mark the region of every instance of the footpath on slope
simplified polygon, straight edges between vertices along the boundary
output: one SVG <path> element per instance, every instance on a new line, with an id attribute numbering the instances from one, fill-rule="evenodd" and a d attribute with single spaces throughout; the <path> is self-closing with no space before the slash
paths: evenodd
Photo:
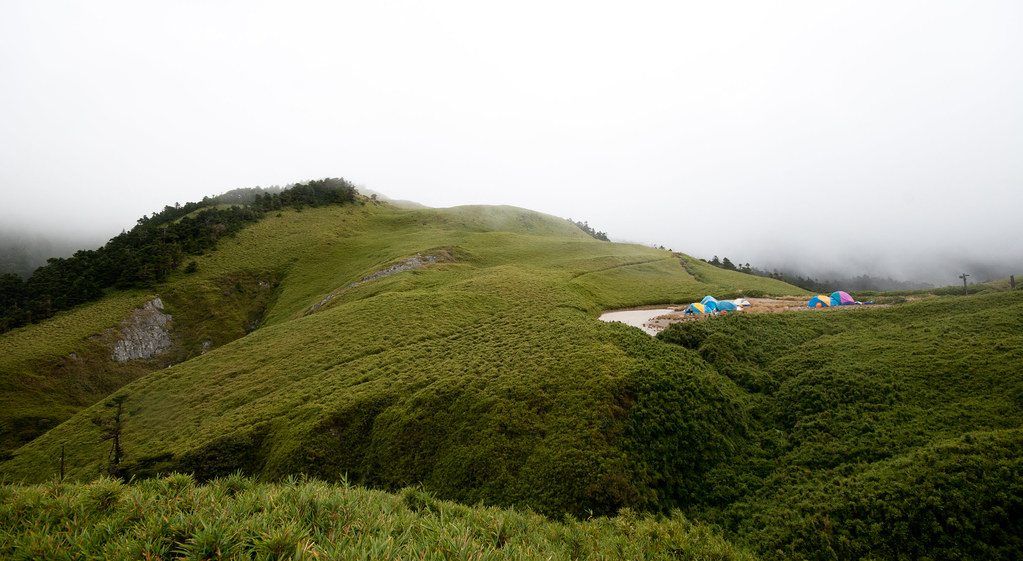
<path id="1" fill-rule="evenodd" d="M 402 262 L 385 269 L 364 277 L 360 280 L 338 289 L 334 291 L 318 303 L 313 305 L 302 314 L 307 315 L 312 313 L 329 302 L 343 292 L 369 281 L 403 272 L 420 269 L 428 265 L 437 264 L 438 258 L 432 255 L 424 256 L 418 252 L 416 256 L 409 258 Z"/>

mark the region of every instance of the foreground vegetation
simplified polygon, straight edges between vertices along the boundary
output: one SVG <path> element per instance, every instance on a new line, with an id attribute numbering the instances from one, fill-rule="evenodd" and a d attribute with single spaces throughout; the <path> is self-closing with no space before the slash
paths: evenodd
<path id="1" fill-rule="evenodd" d="M 105 478 L 86 484 L 63 485 L 58 483 L 29 486 L 0 486 L 0 557 L 7 559 L 96 559 L 135 561 L 144 559 L 365 560 L 412 559 L 472 560 L 531 559 L 677 559 L 727 561 L 753 559 L 746 551 L 729 544 L 705 525 L 693 524 L 677 513 L 669 517 L 640 516 L 628 510 L 612 518 L 552 520 L 528 511 L 478 506 L 470 507 L 439 500 L 420 488 L 409 487 L 394 495 L 346 485 L 294 479 L 278 484 L 263 484 L 235 475 L 200 486 L 188 475 L 172 475 L 129 484 Z"/>

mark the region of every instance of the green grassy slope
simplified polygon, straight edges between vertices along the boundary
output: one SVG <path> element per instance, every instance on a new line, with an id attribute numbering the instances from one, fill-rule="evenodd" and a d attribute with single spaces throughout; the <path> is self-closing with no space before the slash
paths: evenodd
<path id="1" fill-rule="evenodd" d="M 932 558 L 1013 559 L 1023 550 L 1023 532 L 1017 521 L 1023 516 L 1023 338 L 1023 292 L 1006 292 L 967 297 L 940 297 L 889 308 L 807 311 L 773 315 L 727 317 L 667 329 L 659 338 L 697 351 L 706 363 L 741 386 L 750 409 L 748 451 L 737 455 L 734 463 L 714 469 L 716 503 L 710 500 L 700 516 L 716 519 L 771 559 Z"/>
<path id="2" fill-rule="evenodd" d="M 653 508 L 699 499 L 701 475 L 729 457 L 730 442 L 742 432 L 743 412 L 733 383 L 700 364 L 691 352 L 659 343 L 635 329 L 596 320 L 600 309 L 665 301 L 686 302 L 710 294 L 736 293 L 749 287 L 779 294 L 800 291 L 780 282 L 730 272 L 715 283 L 701 282 L 682 269 L 678 256 L 662 250 L 593 240 L 567 221 L 510 207 L 465 207 L 437 210 L 408 210 L 372 205 L 285 211 L 243 231 L 198 260 L 198 273 L 179 274 L 157 293 L 177 295 L 170 313 L 186 313 L 188 295 L 234 275 L 270 275 L 277 284 L 258 330 L 207 353 L 138 380 L 118 392 L 127 396 L 123 470 L 139 475 L 180 468 L 208 478 L 237 470 L 270 478 L 302 472 L 333 481 L 347 473 L 351 480 L 392 489 L 420 482 L 444 498 L 530 506 L 543 512 L 612 513 L 622 506 Z M 101 402 L 19 450 L 2 468 L 6 477 L 36 481 L 54 477 L 61 445 L 66 445 L 68 475 L 75 479 L 93 479 L 107 464 L 108 450 L 91 418 L 109 413 Z M 416 254 L 441 256 L 436 265 L 345 287 Z M 674 454 L 653 465 L 642 451 L 648 444 Z M 332 293 L 336 297 L 312 313 L 309 309 Z M 233 287 L 229 294 L 247 294 L 246 287 Z M 644 426 L 651 415 L 658 427 Z"/>

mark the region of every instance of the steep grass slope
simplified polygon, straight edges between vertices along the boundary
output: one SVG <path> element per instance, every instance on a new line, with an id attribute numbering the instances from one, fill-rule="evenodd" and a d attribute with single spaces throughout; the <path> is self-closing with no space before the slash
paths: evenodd
<path id="1" fill-rule="evenodd" d="M 135 381 L 117 393 L 126 397 L 118 472 L 143 476 L 177 468 L 207 479 L 237 470 L 271 479 L 300 472 L 335 481 L 346 475 L 353 481 L 393 489 L 420 482 L 443 498 L 532 507 L 543 512 L 612 513 L 622 506 L 665 508 L 702 499 L 702 476 L 731 455 L 745 428 L 745 413 L 735 384 L 699 362 L 691 351 L 661 344 L 633 328 L 597 321 L 597 311 L 610 307 L 689 300 L 747 290 L 781 294 L 800 291 L 777 281 L 733 273 L 710 285 L 685 272 L 678 256 L 662 250 L 593 240 L 568 221 L 509 207 L 466 207 L 437 210 L 405 210 L 373 204 L 360 207 L 329 207 L 283 212 L 243 231 L 197 261 L 197 273 L 179 273 L 155 293 L 168 296 L 170 313 L 188 314 L 190 293 L 213 293 L 226 277 L 271 278 L 277 283 L 256 331 L 211 351 Z M 112 414 L 101 402 L 25 446 L 1 468 L 8 478 L 36 481 L 55 477 L 61 446 L 65 446 L 67 474 L 73 479 L 91 479 L 110 467 L 109 446 L 92 420 Z M 367 281 L 361 279 L 418 255 L 437 259 L 433 265 Z M 245 286 L 228 285 L 220 294 L 247 294 Z"/>

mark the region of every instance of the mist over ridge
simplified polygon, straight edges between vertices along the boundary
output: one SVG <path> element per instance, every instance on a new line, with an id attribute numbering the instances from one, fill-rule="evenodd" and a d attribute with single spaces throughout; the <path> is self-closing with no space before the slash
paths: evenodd
<path id="1" fill-rule="evenodd" d="M 237 187 L 277 185 L 340 174 L 396 199 L 438 208 L 472 204 L 509 205 L 585 222 L 615 238 L 671 248 L 708 259 L 718 255 L 762 268 L 799 268 L 808 275 L 863 274 L 950 284 L 964 271 L 977 280 L 1022 272 L 1023 244 L 1015 243 L 1023 194 L 1023 36 L 1018 31 L 1023 5 L 1015 1 L 823 4 L 652 2 L 630 7 L 576 2 L 506 7 L 447 1 L 410 5 L 303 2 L 285 7 L 231 1 L 166 10 L 115 0 L 98 4 L 14 3 L 0 22 L 0 72 L 9 86 L 0 90 L 1 229 L 80 240 L 88 248 L 132 227 L 141 215 Z"/>
<path id="2" fill-rule="evenodd" d="M 855 240 L 846 243 L 825 243 L 828 237 L 820 234 L 806 239 L 791 238 L 773 243 L 770 237 L 756 235 L 758 225 L 734 216 L 721 220 L 705 236 L 668 243 L 662 240 L 677 239 L 676 224 L 686 220 L 677 212 L 668 212 L 660 216 L 654 214 L 643 230 L 654 237 L 647 239 L 637 239 L 595 222 L 580 212 L 571 211 L 561 217 L 571 220 L 591 223 L 596 230 L 606 230 L 611 241 L 661 247 L 685 253 L 709 262 L 715 257 L 727 258 L 738 267 L 747 265 L 762 272 L 779 272 L 791 278 L 799 277 L 839 283 L 865 276 L 897 289 L 936 287 L 960 284 L 962 273 L 968 274 L 968 283 L 984 283 L 1023 273 L 1023 248 L 998 246 L 961 249 L 957 247 L 945 252 L 933 247 L 900 246 L 897 240 L 874 246 Z M 114 223 L 107 228 L 90 227 L 80 233 L 74 232 L 74 224 L 51 230 L 45 223 L 0 230 L 0 274 L 15 273 L 27 278 L 35 267 L 45 264 L 47 259 L 69 257 L 77 251 L 95 249 L 117 234 Z M 255 193 L 277 193 L 297 183 L 290 183 L 282 187 L 277 185 L 236 188 L 199 198 L 215 199 L 224 204 L 250 204 Z M 429 208 L 417 201 L 392 199 L 387 194 L 356 184 L 359 193 L 406 208 Z M 620 215 L 609 215 L 606 220 L 628 231 L 630 224 L 622 221 Z M 749 238 L 750 243 L 735 243 L 734 238 Z M 136 218 L 155 215 L 155 211 Z M 652 214 L 665 210 L 651 209 Z M 165 206 L 179 205 L 176 201 Z"/>

